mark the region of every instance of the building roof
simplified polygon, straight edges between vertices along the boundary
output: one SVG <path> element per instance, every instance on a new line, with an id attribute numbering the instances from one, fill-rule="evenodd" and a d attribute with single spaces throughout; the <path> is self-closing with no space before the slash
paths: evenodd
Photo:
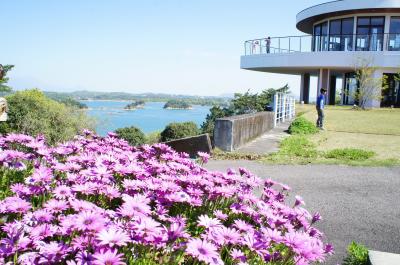
<path id="1" fill-rule="evenodd" d="M 400 16 L 400 0 L 337 0 L 316 5 L 303 10 L 297 14 L 297 28 L 301 31 L 312 35 L 313 29 L 313 24 L 321 20 L 331 17 L 346 15 L 368 13 L 399 13 Z"/>

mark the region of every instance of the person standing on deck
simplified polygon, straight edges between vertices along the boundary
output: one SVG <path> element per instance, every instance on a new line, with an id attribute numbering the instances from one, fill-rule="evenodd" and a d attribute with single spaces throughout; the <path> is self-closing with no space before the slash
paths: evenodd
<path id="1" fill-rule="evenodd" d="M 269 37 L 265 39 L 266 43 L 266 52 L 269 53 L 270 53 L 271 38 Z"/>
<path id="2" fill-rule="evenodd" d="M 324 126 L 323 125 L 325 116 L 324 115 L 325 97 L 327 91 L 325 88 L 321 88 L 320 93 L 320 94 L 317 99 L 316 105 L 316 109 L 318 114 L 318 118 L 317 121 L 316 126 L 322 130 L 324 130 Z"/>

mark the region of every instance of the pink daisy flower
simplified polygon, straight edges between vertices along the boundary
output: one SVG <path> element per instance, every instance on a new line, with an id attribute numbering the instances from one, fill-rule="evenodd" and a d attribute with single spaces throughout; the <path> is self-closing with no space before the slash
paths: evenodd
<path id="1" fill-rule="evenodd" d="M 69 208 L 69 206 L 67 202 L 54 199 L 50 199 L 52 200 L 47 201 L 44 208 L 53 213 L 59 213 L 64 211 Z"/>
<path id="2" fill-rule="evenodd" d="M 241 235 L 237 230 L 230 228 L 228 228 L 223 226 L 213 229 L 211 232 L 212 237 L 217 244 L 220 245 L 234 244 L 238 243 L 241 237 Z"/>
<path id="3" fill-rule="evenodd" d="M 246 261 L 246 257 L 244 253 L 240 250 L 236 249 L 232 249 L 230 253 L 230 254 L 233 259 L 241 262 L 245 262 Z"/>
<path id="4" fill-rule="evenodd" d="M 71 196 L 71 190 L 68 186 L 62 185 L 60 185 L 55 188 L 53 192 L 55 198 L 60 199 L 65 199 Z"/>
<path id="5" fill-rule="evenodd" d="M 98 265 L 122 265 L 126 264 L 122 261 L 122 254 L 118 254 L 117 250 L 106 250 L 108 251 L 104 251 L 98 252 L 93 255 L 94 259 L 93 264 Z"/>
<path id="6" fill-rule="evenodd" d="M 211 156 L 207 153 L 203 152 L 199 152 L 197 153 L 200 159 L 203 164 L 207 163 L 210 157 Z"/>
<path id="7" fill-rule="evenodd" d="M 191 256 L 198 259 L 199 261 L 203 261 L 207 263 L 208 264 L 218 264 L 217 261 L 220 260 L 219 254 L 218 254 L 216 246 L 206 241 L 197 238 L 195 239 L 191 239 L 188 243 L 186 249 L 186 253 L 187 253 Z"/>
<path id="8" fill-rule="evenodd" d="M 84 212 L 80 214 L 79 213 L 75 226 L 80 230 L 87 230 L 100 231 L 105 225 L 105 221 L 102 215 L 92 212 Z"/>
<path id="9" fill-rule="evenodd" d="M 215 216 L 219 219 L 224 221 L 225 220 L 228 218 L 228 215 L 223 213 L 221 210 L 215 210 L 214 213 Z"/>
<path id="10" fill-rule="evenodd" d="M 118 246 L 125 246 L 128 241 L 130 240 L 129 236 L 126 232 L 113 228 L 111 228 L 106 230 L 106 229 L 101 230 L 97 235 L 97 239 L 99 240 L 101 245 L 107 245 L 111 247 Z"/>
<path id="11" fill-rule="evenodd" d="M 215 218 L 210 218 L 209 216 L 205 215 L 200 215 L 198 221 L 198 225 L 207 228 L 213 228 L 220 227 L 222 226 L 221 221 Z"/>
<path id="12" fill-rule="evenodd" d="M 242 220 L 238 219 L 234 221 L 234 226 L 241 231 L 246 232 L 250 232 L 254 231 L 254 229 L 252 225 Z"/>

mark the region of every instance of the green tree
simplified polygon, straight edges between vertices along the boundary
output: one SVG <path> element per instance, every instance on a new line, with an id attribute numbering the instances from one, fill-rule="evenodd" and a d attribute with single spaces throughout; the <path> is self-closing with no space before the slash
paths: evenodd
<path id="1" fill-rule="evenodd" d="M 233 110 L 236 115 L 246 114 L 255 112 L 260 111 L 259 107 L 258 98 L 258 94 L 251 94 L 249 89 L 247 92 L 243 94 L 239 93 L 235 93 L 234 98 L 231 102 L 230 106 Z"/>
<path id="2" fill-rule="evenodd" d="M 94 129 L 94 120 L 87 117 L 85 112 L 80 111 L 76 108 L 67 106 L 61 103 L 55 101 L 47 97 L 40 91 L 36 89 L 19 91 L 6 97 L 9 106 L 8 121 L 0 123 L 0 133 L 2 134 L 14 132 L 28 134 L 34 136 L 42 134 L 46 137 L 47 141 L 51 144 L 64 141 L 71 139 L 85 128 Z"/>
<path id="3" fill-rule="evenodd" d="M 230 116 L 234 113 L 231 109 L 227 108 L 222 108 L 219 106 L 213 106 L 210 110 L 210 112 L 206 117 L 205 121 L 202 123 L 201 128 L 201 132 L 210 134 L 210 136 L 213 136 L 213 133 L 216 119 Z"/>
<path id="4" fill-rule="evenodd" d="M 142 145 L 146 143 L 146 138 L 145 134 L 138 128 L 133 126 L 131 127 L 121 128 L 116 130 L 115 133 L 121 138 L 127 141 L 130 145 L 135 146 L 137 146 Z"/>
<path id="5" fill-rule="evenodd" d="M 186 137 L 195 136 L 199 134 L 199 130 L 197 126 L 194 122 L 184 122 L 182 123 L 171 123 L 167 125 L 165 129 L 161 132 L 161 141 L 165 142 L 177 139 L 185 138 Z"/>
<path id="6" fill-rule="evenodd" d="M 230 108 L 234 114 L 234 115 L 238 115 L 263 111 L 265 110 L 267 106 L 271 106 L 273 104 L 274 96 L 277 92 L 282 93 L 289 94 L 290 92 L 289 86 L 287 84 L 282 87 L 277 89 L 271 88 L 264 90 L 259 94 L 251 94 L 249 90 L 245 94 L 236 93 L 233 100 L 231 101 Z"/>
<path id="7" fill-rule="evenodd" d="M 8 79 L 7 74 L 13 67 L 14 69 L 14 65 L 4 65 L 4 66 L 0 64 L 0 92 L 9 92 L 13 89 L 11 87 L 7 86 L 7 84 L 9 80 L 9 77 Z"/>
<path id="8" fill-rule="evenodd" d="M 290 93 L 289 87 L 290 86 L 286 85 L 281 88 L 277 89 L 271 88 L 263 90 L 260 94 L 251 94 L 249 89 L 245 94 L 235 93 L 234 98 L 230 103 L 228 107 L 214 106 L 210 109 L 210 113 L 207 115 L 205 120 L 201 126 L 202 133 L 209 133 L 212 139 L 213 137 L 214 126 L 216 119 L 236 115 L 259 112 L 266 110 L 267 106 L 273 106 L 274 95 L 278 92 L 285 93 Z"/>
<path id="9" fill-rule="evenodd" d="M 377 68 L 373 66 L 373 60 L 370 58 L 359 58 L 355 66 L 356 80 L 358 85 L 357 89 L 354 93 L 354 97 L 358 103 L 358 105 L 361 109 L 365 109 L 371 106 L 367 105 L 372 101 L 376 100 L 379 101 L 382 99 L 382 90 L 387 89 L 387 81 L 384 76 L 380 77 L 376 77 L 375 75 Z"/>
<path id="10" fill-rule="evenodd" d="M 277 92 L 282 93 L 289 94 L 291 93 L 290 88 L 288 84 L 286 84 L 286 85 L 282 87 L 275 90 Z"/>

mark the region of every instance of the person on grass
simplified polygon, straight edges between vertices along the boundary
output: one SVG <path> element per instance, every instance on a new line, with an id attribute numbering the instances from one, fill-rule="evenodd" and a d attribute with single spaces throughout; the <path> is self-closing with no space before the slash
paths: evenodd
<path id="1" fill-rule="evenodd" d="M 324 119 L 324 112 L 325 100 L 325 96 L 327 91 L 325 88 L 321 88 L 320 93 L 320 94 L 317 98 L 316 107 L 318 115 L 317 123 L 316 126 L 322 130 L 324 130 L 324 125 L 323 127 Z"/>

